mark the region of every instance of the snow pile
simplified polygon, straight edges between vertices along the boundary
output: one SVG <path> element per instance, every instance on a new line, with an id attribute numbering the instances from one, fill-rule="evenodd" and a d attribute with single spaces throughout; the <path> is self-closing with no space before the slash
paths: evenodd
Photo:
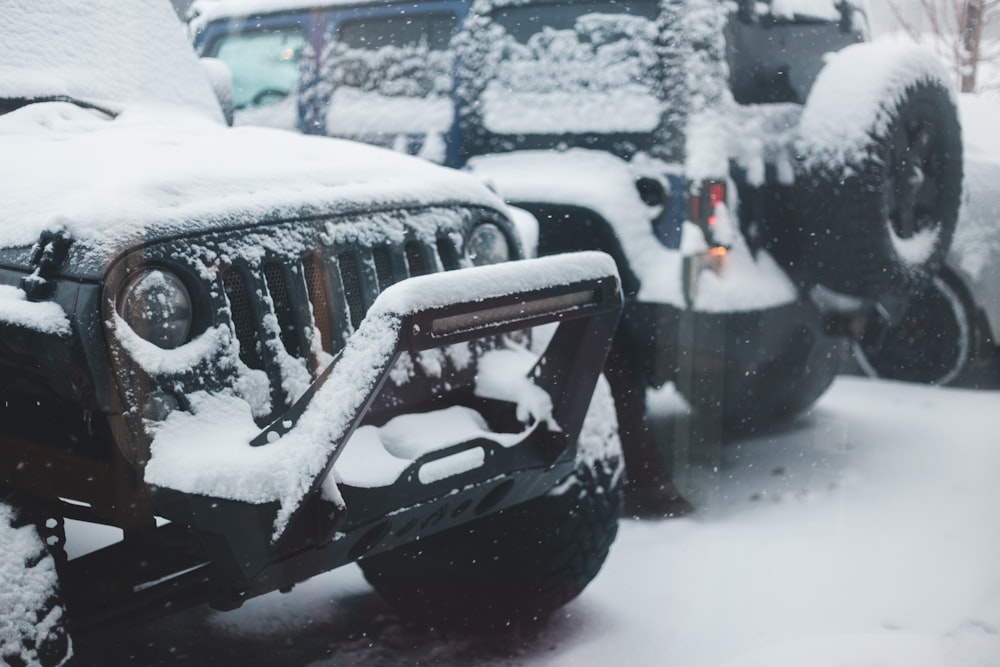
<path id="1" fill-rule="evenodd" d="M 222 117 L 217 100 L 176 16 L 167 2 L 146 0 L 125 3 L 97 0 L 82 3 L 75 0 L 47 0 L 43 3 L 26 0 L 5 0 L 0 28 L 0 98 L 17 99 L 40 97 L 66 96 L 115 111 L 138 105 L 183 106 L 221 124 Z"/>
<path id="2" fill-rule="evenodd" d="M 63 308 L 54 302 L 29 302 L 23 290 L 12 286 L 0 285 L 0 325 L 9 324 L 34 330 L 43 333 L 65 336 L 70 335 L 71 329 L 69 320 Z"/>
<path id="3" fill-rule="evenodd" d="M 838 174 L 845 166 L 860 163 L 865 157 L 873 138 L 885 136 L 894 117 L 894 110 L 912 85 L 923 83 L 938 85 L 952 92 L 946 68 L 930 50 L 911 44 L 886 41 L 853 45 L 831 55 L 812 88 L 801 117 L 797 150 L 804 158 L 806 168 L 827 170 Z"/>
<path id="4" fill-rule="evenodd" d="M 535 421 L 521 433 L 498 433 L 491 430 L 482 416 L 473 409 L 462 406 L 452 406 L 444 409 L 418 414 L 407 414 L 394 418 L 381 427 L 363 426 L 353 434 L 335 463 L 333 474 L 336 483 L 365 488 L 390 486 L 419 458 L 476 439 L 485 439 L 507 447 L 516 446 L 535 430 L 539 422 Z M 472 452 L 471 457 L 450 455 L 442 459 L 423 464 L 420 470 L 420 481 L 427 484 L 483 466 L 486 451 L 480 446 L 465 451 Z M 425 469 L 433 470 L 432 477 L 425 477 Z"/>
<path id="5" fill-rule="evenodd" d="M 255 504 L 277 501 L 281 506 L 275 525 L 275 535 L 281 534 L 289 517 L 316 480 L 375 385 L 396 359 L 401 316 L 425 309 L 617 275 L 613 260 L 602 253 L 586 253 L 514 262 L 418 277 L 390 286 L 378 297 L 334 364 L 328 376 L 291 432 L 263 447 L 251 447 L 248 442 L 258 434 L 249 403 L 232 395 L 191 394 L 191 412 L 174 411 L 164 422 L 154 425 L 151 458 L 144 473 L 147 483 L 196 494 L 227 498 Z M 530 403 L 537 411 L 537 400 Z"/>
<path id="6" fill-rule="evenodd" d="M 37 650 L 63 621 L 63 609 L 58 606 L 51 607 L 50 599 L 57 589 L 58 577 L 53 560 L 48 555 L 33 526 L 13 527 L 14 513 L 11 507 L 0 501 L 0 665 L 21 664 L 31 667 L 42 667 L 42 662 Z M 59 664 L 63 664 L 72 657 L 72 649 Z"/>

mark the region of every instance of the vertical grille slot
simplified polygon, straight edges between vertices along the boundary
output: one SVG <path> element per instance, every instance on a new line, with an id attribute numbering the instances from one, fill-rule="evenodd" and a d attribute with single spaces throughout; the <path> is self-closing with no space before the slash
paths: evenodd
<path id="1" fill-rule="evenodd" d="M 256 320 L 250 302 L 246 278 L 237 268 L 231 268 L 224 273 L 223 280 L 224 288 L 229 302 L 231 317 L 239 345 L 239 355 L 244 364 L 251 368 L 261 370 L 263 365 L 258 348 L 258 336 L 255 324 Z"/>
<path id="2" fill-rule="evenodd" d="M 275 314 L 279 325 L 279 336 L 286 351 L 293 356 L 300 356 L 296 323 L 290 297 L 288 284 L 283 267 L 276 263 L 266 263 L 263 268 L 264 276 L 268 291 L 272 300 Z"/>
<path id="3" fill-rule="evenodd" d="M 426 265 L 418 243 L 411 241 L 406 244 L 404 250 L 410 277 L 423 275 L 428 273 Z"/>
<path id="4" fill-rule="evenodd" d="M 338 264 L 352 327 L 356 330 L 363 318 L 365 311 L 362 286 L 357 258 L 351 253 L 341 253 L 338 257 Z"/>
<path id="5" fill-rule="evenodd" d="M 328 286 L 321 264 L 322 260 L 311 253 L 303 259 L 303 268 L 309 300 L 312 306 L 314 324 L 320 335 L 322 350 L 332 353 L 334 348 L 333 337 L 333 324 L 334 320 Z"/>
<path id="6" fill-rule="evenodd" d="M 438 253 L 444 270 L 453 270 L 459 268 L 459 261 L 458 252 L 452 240 L 447 237 L 442 236 L 437 238 L 436 244 Z"/>
<path id="7" fill-rule="evenodd" d="M 377 247 L 372 250 L 372 256 L 375 266 L 379 293 L 393 284 L 392 263 L 388 249 L 385 247 Z"/>

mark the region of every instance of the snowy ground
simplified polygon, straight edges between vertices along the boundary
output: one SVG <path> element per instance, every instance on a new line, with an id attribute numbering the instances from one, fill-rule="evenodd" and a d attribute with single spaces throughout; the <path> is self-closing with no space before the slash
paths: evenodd
<path id="1" fill-rule="evenodd" d="M 606 566 L 591 587 L 542 628 L 477 639 L 422 633 L 401 625 L 352 566 L 315 578 L 286 595 L 272 594 L 227 614 L 194 609 L 104 646 L 92 664 L 170 664 L 364 666 L 416 665 L 463 666 L 588 666 L 593 665 L 758 667 L 972 667 L 1000 665 L 1000 484 L 1000 448 L 996 434 L 1000 391 L 942 389 L 843 376 L 810 414 L 771 434 L 720 443 L 677 413 L 677 404 L 669 392 L 654 397 L 659 429 L 674 442 L 708 440 L 697 447 L 681 481 L 700 510 L 694 518 L 656 522 L 625 521 Z"/>

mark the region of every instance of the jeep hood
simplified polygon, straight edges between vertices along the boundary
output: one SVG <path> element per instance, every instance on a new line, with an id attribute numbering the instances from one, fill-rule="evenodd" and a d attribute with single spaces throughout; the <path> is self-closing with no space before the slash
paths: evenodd
<path id="1" fill-rule="evenodd" d="M 260 128 L 229 128 L 173 107 L 132 109 L 113 117 L 63 101 L 28 105 L 0 117 L 0 153 L 18 158 L 0 161 L 0 199 L 4 204 L 0 226 L 0 262 L 9 266 L 25 261 L 24 249 L 35 243 L 43 232 L 62 229 L 72 237 L 77 265 L 68 270 L 76 275 L 98 270 L 128 247 L 157 240 L 295 218 L 455 203 L 503 209 L 503 203 L 472 176 L 437 167 L 418 159 L 359 144 Z"/>

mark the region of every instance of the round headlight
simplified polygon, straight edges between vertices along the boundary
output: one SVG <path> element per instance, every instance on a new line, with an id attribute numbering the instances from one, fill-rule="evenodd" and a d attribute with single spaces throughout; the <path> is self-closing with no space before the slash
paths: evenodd
<path id="1" fill-rule="evenodd" d="M 119 303 L 119 314 L 138 335 L 164 349 L 173 349 L 188 341 L 192 325 L 192 303 L 188 291 L 181 280 L 175 275 L 163 269 L 146 269 L 131 276 L 124 288 Z"/>
<path id="2" fill-rule="evenodd" d="M 473 229 L 466 244 L 465 252 L 468 259 L 476 266 L 499 263 L 510 259 L 510 248 L 506 237 L 502 231 L 497 225 L 490 223 L 483 223 Z"/>

